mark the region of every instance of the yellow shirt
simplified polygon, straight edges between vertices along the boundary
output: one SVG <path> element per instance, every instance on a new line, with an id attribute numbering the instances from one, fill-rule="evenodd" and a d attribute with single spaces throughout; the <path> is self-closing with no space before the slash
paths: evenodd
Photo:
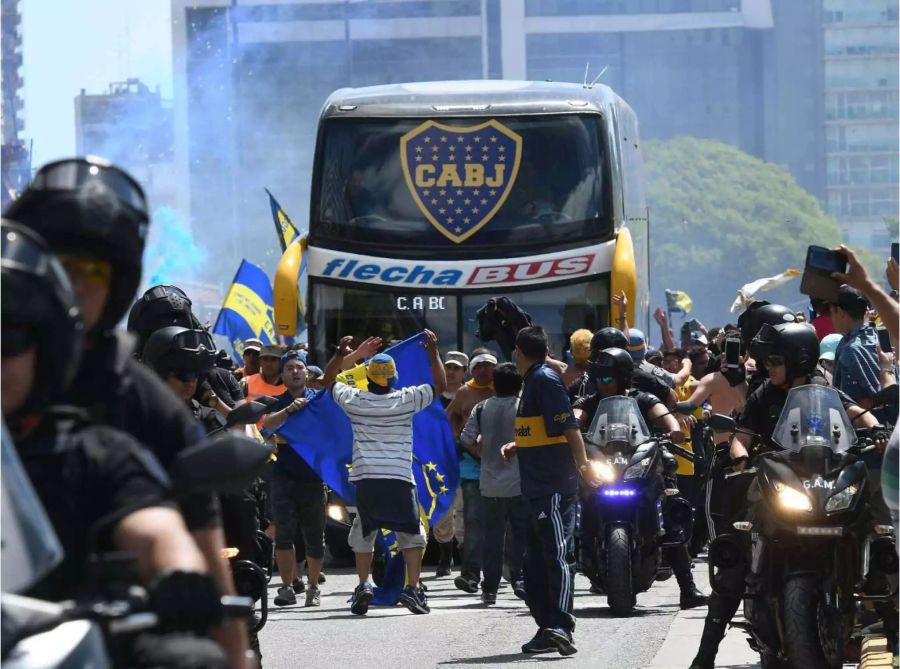
<path id="1" fill-rule="evenodd" d="M 684 401 L 690 398 L 693 393 L 693 387 L 696 383 L 696 379 L 692 376 L 689 376 L 685 383 L 675 388 L 674 391 L 679 401 Z M 693 476 L 695 473 L 694 463 L 676 454 L 675 457 L 678 463 L 676 474 L 680 476 Z M 685 436 L 685 441 L 681 446 L 686 450 L 693 452 L 691 440 L 691 431 L 684 427 L 680 428 Z"/>

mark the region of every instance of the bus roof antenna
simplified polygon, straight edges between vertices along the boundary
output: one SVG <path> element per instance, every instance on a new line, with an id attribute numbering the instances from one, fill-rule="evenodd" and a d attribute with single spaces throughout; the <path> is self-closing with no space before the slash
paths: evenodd
<path id="1" fill-rule="evenodd" d="M 586 63 L 583 81 L 583 88 L 588 88 L 587 80 L 590 62 L 588 60 Z"/>
<path id="2" fill-rule="evenodd" d="M 606 71 L 608 68 L 608 66 L 604 66 L 600 72 L 592 81 L 588 88 L 593 88 L 595 84 L 596 84 Z"/>

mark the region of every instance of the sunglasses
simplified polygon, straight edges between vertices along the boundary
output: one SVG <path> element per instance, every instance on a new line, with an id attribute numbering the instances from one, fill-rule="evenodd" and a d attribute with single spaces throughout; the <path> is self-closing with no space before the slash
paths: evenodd
<path id="1" fill-rule="evenodd" d="M 68 275 L 75 281 L 80 281 L 94 287 L 107 287 L 111 285 L 112 277 L 112 267 L 110 263 L 104 260 L 82 256 L 64 254 L 60 254 L 59 258 Z"/>
<path id="2" fill-rule="evenodd" d="M 171 371 L 168 375 L 184 383 L 195 381 L 199 378 L 199 373 L 192 371 Z"/>
<path id="3" fill-rule="evenodd" d="M 615 380 L 613 376 L 598 376 L 597 379 L 600 383 L 607 384 L 611 383 Z"/>
<path id="4" fill-rule="evenodd" d="M 4 324 L 0 333 L 0 355 L 4 358 L 21 355 L 34 346 L 35 334 L 32 328 L 23 325 L 19 326 L 8 324 Z"/>
<path id="5" fill-rule="evenodd" d="M 770 355 L 766 357 L 765 362 L 766 366 L 774 367 L 779 366 L 785 366 L 785 360 L 784 356 L 776 355 Z"/>

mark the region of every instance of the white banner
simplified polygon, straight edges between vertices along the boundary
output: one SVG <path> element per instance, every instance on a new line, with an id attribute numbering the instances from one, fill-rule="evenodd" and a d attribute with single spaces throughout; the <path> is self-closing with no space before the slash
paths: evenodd
<path id="1" fill-rule="evenodd" d="M 312 247 L 308 249 L 308 270 L 310 276 L 397 287 L 448 288 L 477 290 L 494 287 L 522 286 L 589 276 L 610 272 L 615 245 L 615 239 L 593 246 L 548 254 L 507 259 L 451 260 L 440 261 L 381 258 Z"/>

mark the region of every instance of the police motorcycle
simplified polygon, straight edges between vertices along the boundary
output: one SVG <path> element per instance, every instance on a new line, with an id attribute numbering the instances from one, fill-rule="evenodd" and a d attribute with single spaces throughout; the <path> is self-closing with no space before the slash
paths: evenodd
<path id="1" fill-rule="evenodd" d="M 581 533 L 580 556 L 585 573 L 606 594 L 609 607 L 616 616 L 630 615 L 635 605 L 637 594 L 648 590 L 655 580 L 666 580 L 672 572 L 662 564 L 665 531 L 662 506 L 666 495 L 672 495 L 674 504 L 669 513 L 692 516 L 691 504 L 676 495 L 678 490 L 667 489 L 665 484 L 662 440 L 651 435 L 634 398 L 623 396 L 611 396 L 601 400 L 585 437 L 591 467 L 603 483 L 583 497 L 581 503 Z M 681 456 L 691 457 L 690 451 L 665 443 Z"/>
<path id="2" fill-rule="evenodd" d="M 723 572 L 736 567 L 747 573 L 746 591 L 742 593 L 751 646 L 761 654 L 763 668 L 787 667 L 816 669 L 842 666 L 844 648 L 855 628 L 859 602 L 875 603 L 895 625 L 898 562 L 892 525 L 876 525 L 872 517 L 867 469 L 860 456 L 876 448 L 870 440 L 857 434 L 834 388 L 813 384 L 791 389 L 770 440 L 780 448 L 757 456 L 751 468 L 727 476 L 753 476 L 748 495 L 750 510 L 748 520 L 734 523 L 737 533 L 718 536 L 709 549 L 710 581 L 714 589 L 728 589 Z M 714 429 L 747 433 L 726 416 L 715 415 L 710 419 Z"/>
<path id="3" fill-rule="evenodd" d="M 115 649 L 131 635 L 156 628 L 158 621 L 147 592 L 135 584 L 132 560 L 124 561 L 120 554 L 95 556 L 98 591 L 89 599 L 56 603 L 19 595 L 45 577 L 62 559 L 62 550 L 47 516 L 25 473 L 3 425 L 0 523 L 3 591 L 0 595 L 0 617 L 2 621 L 2 639 L 0 655 L 4 669 L 80 669 L 86 667 L 105 669 L 123 665 Z M 177 494 L 201 492 L 228 492 L 242 488 L 253 479 L 272 452 L 241 437 L 225 436 L 200 443 L 179 455 L 170 473 L 173 487 Z M 221 600 L 224 618 L 230 619 L 247 617 L 252 610 L 252 601 L 244 596 L 223 596 Z"/>
<path id="4" fill-rule="evenodd" d="M 257 530 L 256 538 L 261 558 L 258 563 L 249 556 L 243 555 L 238 548 L 230 547 L 225 549 L 226 557 L 229 561 L 236 592 L 241 596 L 251 598 L 255 606 L 258 601 L 258 611 L 249 625 L 250 632 L 255 633 L 263 629 L 267 621 L 268 613 L 268 585 L 274 570 L 274 542 L 263 530 Z M 235 427 L 253 425 L 272 410 L 272 404 L 265 401 L 249 401 L 232 410 L 225 418 L 224 426 L 209 433 L 210 437 Z M 266 400 L 272 398 L 260 398 Z"/>

